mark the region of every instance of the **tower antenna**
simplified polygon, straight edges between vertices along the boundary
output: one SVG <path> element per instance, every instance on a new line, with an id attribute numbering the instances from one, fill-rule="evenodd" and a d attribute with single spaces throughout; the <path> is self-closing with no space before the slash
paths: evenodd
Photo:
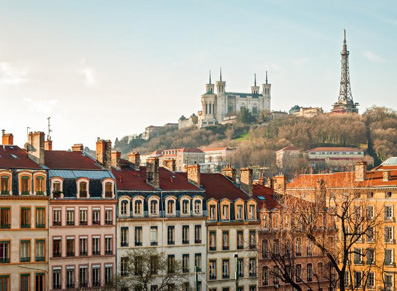
<path id="1" fill-rule="evenodd" d="M 51 131 L 52 133 L 50 121 L 51 117 L 49 117 L 47 118 L 48 122 L 48 129 L 47 140 L 49 140 L 50 142 L 51 138 Z"/>

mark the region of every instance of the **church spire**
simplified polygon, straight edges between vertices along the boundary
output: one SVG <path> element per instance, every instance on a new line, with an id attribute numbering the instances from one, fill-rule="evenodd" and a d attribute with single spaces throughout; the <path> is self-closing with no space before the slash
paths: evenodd
<path id="1" fill-rule="evenodd" d="M 220 81 L 222 81 L 222 68 L 220 66 Z"/>
<path id="2" fill-rule="evenodd" d="M 268 71 L 266 71 L 266 84 L 268 84 Z"/>
<path id="3" fill-rule="evenodd" d="M 211 84 L 211 69 L 209 72 L 209 84 Z"/>
<path id="4" fill-rule="evenodd" d="M 256 87 L 257 86 L 256 77 L 256 72 L 254 75 L 254 86 Z"/>

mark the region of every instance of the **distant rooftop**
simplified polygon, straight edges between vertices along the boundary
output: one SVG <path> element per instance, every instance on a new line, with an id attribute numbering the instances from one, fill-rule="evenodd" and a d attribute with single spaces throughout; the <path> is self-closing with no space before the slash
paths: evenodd
<path id="1" fill-rule="evenodd" d="M 393 166 L 397 165 L 397 157 L 391 157 L 389 158 L 382 163 L 381 165 L 386 166 Z"/>

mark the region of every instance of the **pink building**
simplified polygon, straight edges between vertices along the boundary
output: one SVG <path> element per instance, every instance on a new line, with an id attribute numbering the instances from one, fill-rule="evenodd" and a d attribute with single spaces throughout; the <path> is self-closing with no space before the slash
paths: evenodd
<path id="1" fill-rule="evenodd" d="M 48 169 L 50 194 L 49 221 L 50 226 L 49 235 L 49 290 L 90 288 L 95 289 L 110 283 L 115 272 L 115 234 L 116 216 L 115 181 L 112 173 L 98 164 L 95 160 L 82 152 L 82 145 L 73 146 L 73 151 L 45 151 L 45 165 Z"/>

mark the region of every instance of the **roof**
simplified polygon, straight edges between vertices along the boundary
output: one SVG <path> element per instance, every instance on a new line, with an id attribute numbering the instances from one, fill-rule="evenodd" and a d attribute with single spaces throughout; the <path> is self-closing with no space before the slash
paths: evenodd
<path id="1" fill-rule="evenodd" d="M 391 157 L 389 158 L 382 163 L 381 166 L 397 166 L 397 157 Z"/>
<path id="2" fill-rule="evenodd" d="M 49 176 L 50 178 L 55 177 L 61 177 L 65 179 L 78 179 L 82 177 L 84 177 L 90 179 L 95 179 L 102 180 L 106 178 L 114 178 L 114 177 L 109 171 L 101 170 L 97 171 L 93 170 L 86 171 L 76 170 L 49 170 Z"/>
<path id="3" fill-rule="evenodd" d="M 289 151 L 287 150 L 294 151 L 299 151 L 299 149 L 294 146 L 287 146 L 277 151 Z"/>
<path id="4" fill-rule="evenodd" d="M 276 200 L 275 198 L 273 189 L 270 188 L 260 184 L 254 184 L 253 187 L 253 195 L 256 199 L 260 208 L 266 208 L 267 210 L 271 210 L 280 207 L 280 205 Z"/>
<path id="5" fill-rule="evenodd" d="M 103 168 L 91 157 L 81 152 L 73 151 L 45 151 L 45 166 L 51 169 L 77 170 L 103 170 Z"/>
<path id="6" fill-rule="evenodd" d="M 358 148 L 346 147 L 319 147 L 308 150 L 311 152 L 317 152 L 322 151 L 320 152 L 329 151 L 339 151 L 352 152 L 356 152 L 358 151 L 363 152 L 363 150 Z"/>
<path id="7" fill-rule="evenodd" d="M 246 93 L 230 92 L 226 92 L 226 95 L 231 96 L 238 96 L 242 98 L 250 97 L 255 98 L 259 98 L 257 97 L 262 96 L 262 94 L 258 94 Z"/>
<path id="8" fill-rule="evenodd" d="M 112 172 L 115 177 L 118 191 L 119 190 L 156 190 L 151 186 L 145 182 L 146 178 L 146 172 L 136 171 L 132 169 L 128 168 L 123 168 L 119 170 L 112 168 Z"/>
<path id="9" fill-rule="evenodd" d="M 201 149 L 203 152 L 216 151 L 230 150 L 234 150 L 233 148 L 227 147 L 219 147 L 217 148 L 205 148 Z"/>
<path id="10" fill-rule="evenodd" d="M 4 146 L 0 146 L 0 168 L 11 169 L 44 169 L 35 162 L 28 157 L 28 153 L 23 149 L 17 146 L 13 145 L 6 145 L 8 146 L 2 145 Z"/>
<path id="11" fill-rule="evenodd" d="M 224 199 L 222 198 L 227 198 L 231 200 L 235 200 L 240 198 L 246 200 L 250 198 L 246 193 L 242 191 L 239 187 L 230 180 L 223 175 L 218 173 L 201 173 L 201 183 L 206 191 L 206 195 L 207 199 L 213 198 L 219 200 Z"/>

